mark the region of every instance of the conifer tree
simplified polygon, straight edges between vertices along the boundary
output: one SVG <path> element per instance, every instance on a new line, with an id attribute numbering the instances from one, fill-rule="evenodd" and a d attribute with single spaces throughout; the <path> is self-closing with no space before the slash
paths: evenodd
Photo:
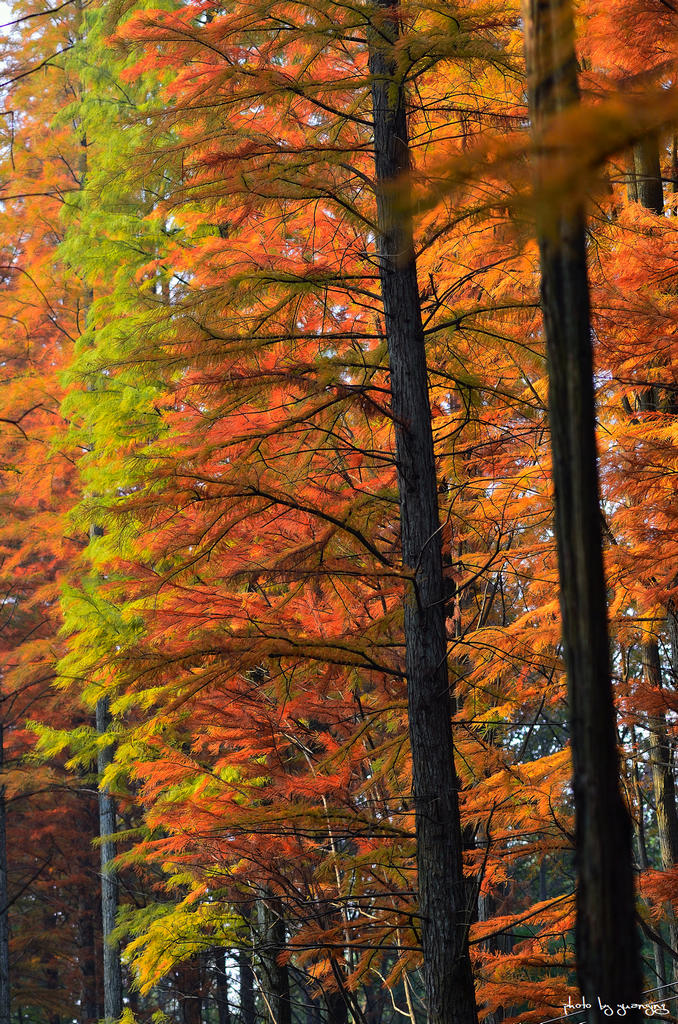
<path id="1" fill-rule="evenodd" d="M 396 57 L 400 18 L 397 2 L 375 6 L 369 33 L 378 231 L 378 260 L 389 363 L 403 565 L 410 579 L 405 600 L 404 624 L 409 725 L 416 820 L 419 901 L 429 1024 L 474 1024 L 477 1018 L 468 943 L 470 911 L 463 873 L 463 844 L 451 722 L 441 536 L 425 345 L 411 220 L 408 213 L 411 202 L 407 181 L 411 168 L 407 115 L 407 95 Z"/>
<path id="2" fill-rule="evenodd" d="M 570 704 L 577 855 L 577 964 L 581 990 L 591 1006 L 591 1019 L 603 1020 L 599 1002 L 639 1004 L 642 982 L 636 929 L 630 820 L 620 792 L 614 702 L 612 693 L 596 455 L 592 349 L 584 213 L 581 203 L 564 196 L 554 211 L 539 210 L 538 235 L 541 263 L 542 299 L 549 372 L 549 407 L 562 618 Z M 546 147 L 555 143 L 554 120 L 579 102 L 572 10 L 568 0 L 532 0 L 524 5 L 527 62 L 530 76 L 530 109 L 543 175 Z"/>

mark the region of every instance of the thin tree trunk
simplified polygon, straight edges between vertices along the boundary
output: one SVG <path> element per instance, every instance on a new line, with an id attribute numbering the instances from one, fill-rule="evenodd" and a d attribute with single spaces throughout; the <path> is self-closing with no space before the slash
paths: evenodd
<path id="1" fill-rule="evenodd" d="M 294 988 L 297 999 L 298 1019 L 303 1020 L 304 1024 L 322 1024 L 322 1018 L 319 999 L 319 990 L 305 971 L 290 964 L 290 977 L 294 984 Z"/>
<path id="2" fill-rule="evenodd" d="M 91 904 L 92 897 L 89 891 L 82 891 L 78 897 L 78 917 L 77 930 L 78 956 L 81 980 L 80 1018 L 81 1024 L 90 1024 L 97 1020 L 95 940 L 95 916 L 94 909 Z"/>
<path id="3" fill-rule="evenodd" d="M 650 735 L 650 759 L 656 814 L 661 866 L 663 870 L 671 870 L 678 861 L 678 815 L 676 807 L 673 748 L 669 739 L 665 714 L 648 715 L 648 727 Z M 638 200 L 645 209 L 660 215 L 664 212 L 659 146 L 657 136 L 651 136 L 634 146 L 635 169 L 638 182 Z M 654 634 L 643 642 L 641 649 L 644 676 L 647 684 L 656 690 L 664 689 L 658 641 Z M 659 411 L 660 399 L 657 387 L 649 387 L 637 396 L 637 406 L 641 411 L 653 413 Z M 678 923 L 672 904 L 666 902 L 665 909 L 669 934 L 669 946 L 678 952 Z M 672 972 L 674 984 L 678 984 L 678 962 L 674 961 Z"/>
<path id="4" fill-rule="evenodd" d="M 378 985 L 373 983 L 365 986 L 364 990 L 365 994 L 365 1008 L 364 1012 L 365 1024 L 381 1024 L 383 1018 L 386 1005 L 387 995 L 387 989 L 382 985 Z"/>
<path id="5" fill-rule="evenodd" d="M 644 821 L 644 803 L 638 765 L 638 749 L 635 729 L 632 725 L 631 732 L 633 756 L 632 769 L 632 774 L 635 799 L 637 806 L 638 822 L 636 832 L 636 842 L 638 857 L 638 863 L 641 871 L 646 871 L 650 868 L 646 845 Z M 666 983 L 666 968 L 663 948 L 656 942 L 651 942 L 655 965 L 655 972 L 660 986 L 662 986 L 661 993 L 665 994 L 664 987 Z"/>
<path id="6" fill-rule="evenodd" d="M 229 1003 L 228 980 L 226 969 L 226 957 L 224 948 L 214 950 L 215 979 L 216 987 L 216 998 L 218 1014 L 218 1024 L 232 1024 Z"/>
<path id="7" fill-rule="evenodd" d="M 678 609 L 674 601 L 670 601 L 667 610 L 667 625 L 669 637 L 670 661 L 670 671 L 671 683 L 674 688 L 678 690 Z"/>
<path id="8" fill-rule="evenodd" d="M 252 966 L 252 959 L 250 951 L 243 948 L 238 952 L 239 978 L 240 1016 L 241 1024 L 256 1024 L 256 1014 L 254 992 L 254 976 Z"/>
<path id="9" fill-rule="evenodd" d="M 6 813 L 5 787 L 1 777 L 4 770 L 4 749 L 3 724 L 0 720 L 0 1024 L 11 1024 L 10 973 L 9 950 L 9 902 L 8 883 Z"/>
<path id="10" fill-rule="evenodd" d="M 629 152 L 626 164 L 626 184 L 627 194 L 629 201 L 638 202 L 639 198 L 638 185 L 635 168 L 635 161 L 633 152 Z"/>
<path id="11" fill-rule="evenodd" d="M 180 1011 L 180 1024 L 201 1024 L 202 1016 L 202 992 L 201 965 L 199 957 L 195 956 L 191 959 L 180 964 L 176 971 L 176 981 L 177 993 Z"/>
<path id="12" fill-rule="evenodd" d="M 305 1024 L 322 1024 L 322 1018 L 319 1005 L 316 999 L 312 995 L 309 989 L 304 989 L 306 996 L 305 1011 L 304 1018 Z"/>
<path id="13" fill-rule="evenodd" d="M 412 581 L 404 606 L 409 727 L 412 754 L 420 915 L 429 1024 L 476 1024 L 477 1016 L 468 943 L 468 911 L 462 861 L 463 848 L 451 722 L 439 512 L 424 339 L 414 251 L 412 222 L 407 210 L 409 194 L 407 179 L 410 163 L 405 88 L 399 76 L 395 52 L 400 22 L 397 0 L 383 0 L 373 11 L 373 23 L 369 36 L 369 69 L 371 73 L 379 240 L 379 266 L 389 358 L 399 497 L 403 564 Z"/>
<path id="14" fill-rule="evenodd" d="M 279 958 L 286 946 L 286 928 L 280 905 L 277 900 L 259 900 L 257 904 L 258 946 L 257 951 L 261 962 L 263 975 L 260 981 L 268 1012 L 273 1024 L 292 1024 L 289 974 L 287 965 L 279 963 Z"/>
<path id="15" fill-rule="evenodd" d="M 111 839 L 104 839 L 101 844 L 101 892 L 103 951 L 104 1015 L 107 1021 L 119 1018 L 123 1012 L 122 993 L 122 978 L 119 945 L 110 938 L 115 927 L 118 904 L 118 884 L 112 866 L 115 855 L 115 842 Z M 116 829 L 116 815 L 115 802 L 107 787 L 100 786 L 98 798 L 99 804 L 100 837 L 112 836 Z M 98 733 L 102 735 L 106 733 L 110 723 L 108 697 L 101 697 L 96 704 L 96 725 Z M 98 772 L 100 780 L 113 758 L 113 744 L 100 748 L 98 755 Z"/>
<path id="16" fill-rule="evenodd" d="M 596 454 L 592 352 L 583 206 L 550 196 L 548 212 L 542 202 L 538 208 L 538 234 L 542 275 L 542 299 L 549 377 L 549 407 L 563 637 L 569 689 L 578 882 L 576 938 L 578 980 L 594 1021 L 604 1020 L 598 1003 L 641 1002 L 642 975 L 635 917 L 631 821 L 620 790 L 615 711 L 610 676 L 605 577 L 603 568 Z M 530 111 L 537 145 L 552 116 L 579 103 L 572 9 L 569 0 L 523 0 L 527 63 L 530 76 Z M 640 1013 L 630 1010 L 627 1016 L 637 1022 Z M 553 162 L 553 137 L 549 141 L 549 158 Z"/>
<path id="17" fill-rule="evenodd" d="M 678 814 L 676 810 L 676 798 L 673 749 L 669 741 L 665 714 L 648 715 L 648 725 L 650 740 L 649 755 L 653 786 L 661 866 L 664 871 L 672 870 L 678 861 Z M 646 683 L 655 690 L 663 689 L 661 665 L 657 640 L 653 638 L 642 646 L 643 670 Z M 678 921 L 672 904 L 667 901 L 664 905 L 671 948 L 678 953 Z M 678 984 L 678 964 L 674 959 L 672 972 L 674 985 Z"/>
<path id="18" fill-rule="evenodd" d="M 47 1010 L 46 1017 L 48 1024 L 61 1024 L 61 1017 L 58 1007 L 62 1001 L 64 992 L 55 959 L 51 956 L 47 961 L 45 968 L 45 976 L 46 986 L 54 1005 Z M 46 907 L 43 911 L 42 918 L 43 933 L 48 936 L 57 929 L 57 916 Z"/>
<path id="19" fill-rule="evenodd" d="M 345 997 L 340 991 L 327 991 L 324 996 L 324 1000 L 327 1013 L 327 1024 L 348 1024 L 348 1009 Z"/>

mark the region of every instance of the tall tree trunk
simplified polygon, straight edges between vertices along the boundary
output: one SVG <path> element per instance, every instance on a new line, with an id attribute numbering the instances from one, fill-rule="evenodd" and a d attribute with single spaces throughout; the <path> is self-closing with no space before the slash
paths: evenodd
<path id="1" fill-rule="evenodd" d="M 663 870 L 671 870 L 678 861 L 678 819 L 674 773 L 674 752 L 668 733 L 665 714 L 648 715 L 648 727 L 650 735 L 650 762 L 656 811 L 661 866 Z M 635 145 L 634 154 L 639 203 L 646 209 L 659 215 L 664 213 L 663 191 L 658 140 L 656 136 L 650 136 Z M 653 634 L 643 641 L 641 651 L 645 682 L 656 691 L 664 688 L 657 636 Z M 661 402 L 658 387 L 645 388 L 637 397 L 638 410 L 651 413 L 659 411 Z M 671 948 L 678 952 L 678 923 L 672 904 L 666 903 L 665 908 Z M 678 962 L 674 960 L 672 972 L 674 984 L 678 984 Z M 672 614 L 668 608 L 667 618 Z"/>
<path id="2" fill-rule="evenodd" d="M 90 892 L 80 891 L 78 898 L 78 914 L 77 933 L 78 955 L 81 979 L 80 1018 L 81 1024 L 92 1024 L 97 1018 L 95 940 L 95 925 L 96 915 L 92 906 Z"/>
<path id="3" fill-rule="evenodd" d="M 348 1007 L 343 993 L 338 991 L 327 991 L 324 996 L 324 1000 L 327 1013 L 327 1024 L 348 1024 Z"/>
<path id="4" fill-rule="evenodd" d="M 200 958 L 195 956 L 180 964 L 176 970 L 176 986 L 180 1012 L 180 1024 L 201 1024 L 202 1018 L 202 975 Z"/>
<path id="5" fill-rule="evenodd" d="M 102 840 L 100 849 L 101 857 L 101 892 L 103 951 L 104 1015 L 107 1021 L 119 1018 L 123 1012 L 122 993 L 122 978 L 119 945 L 111 939 L 115 925 L 118 906 L 118 884 L 112 866 L 115 855 L 115 843 L 111 838 Z M 108 789 L 100 784 L 99 793 L 100 837 L 112 836 L 116 829 L 116 815 L 115 802 Z M 96 706 L 96 727 L 101 736 L 107 732 L 110 722 L 108 697 L 101 697 Z M 99 749 L 98 758 L 98 772 L 100 780 L 113 758 L 113 745 L 109 744 Z"/>
<path id="6" fill-rule="evenodd" d="M 656 136 L 649 136 L 636 144 L 633 151 L 638 202 L 646 209 L 651 210 L 658 214 L 662 214 L 664 209 L 662 181 L 658 140 Z"/>
<path id="7" fill-rule="evenodd" d="M 323 1020 L 320 1005 L 320 989 L 307 972 L 290 964 L 289 967 L 294 996 L 292 1001 L 297 1010 L 297 1020 L 302 1020 L 306 1024 L 322 1024 Z"/>
<path id="8" fill-rule="evenodd" d="M 387 990 L 383 984 L 378 984 L 372 983 L 364 987 L 365 997 L 365 1007 L 364 1012 L 365 1024 L 381 1024 L 387 1003 Z"/>
<path id="9" fill-rule="evenodd" d="M 592 1020 L 604 1020 L 598 1000 L 609 1004 L 641 1002 L 642 975 L 635 917 L 631 821 L 620 790 L 615 711 L 610 674 L 605 580 L 602 555 L 596 452 L 592 354 L 584 209 L 566 197 L 538 204 L 538 231 L 542 276 L 542 299 L 549 377 L 549 407 L 563 637 L 569 690 L 578 883 L 576 938 L 578 976 L 581 991 L 591 1005 Z M 523 0 L 527 63 L 530 77 L 530 114 L 538 147 L 551 117 L 579 103 L 573 20 L 570 0 Z M 549 138 L 549 161 L 552 166 L 554 139 Z M 628 1016 L 637 1021 L 640 1013 L 630 1010 Z"/>
<path id="10" fill-rule="evenodd" d="M 631 730 L 632 748 L 633 753 L 632 772 L 633 786 L 638 817 L 636 833 L 637 859 L 641 871 L 647 871 L 650 866 L 647 852 L 644 821 L 644 802 L 638 765 L 638 749 L 636 731 L 632 724 Z M 655 966 L 654 969 L 658 984 L 661 988 L 660 993 L 665 995 L 666 975 L 666 968 L 663 947 L 657 942 L 651 942 Z"/>
<path id="11" fill-rule="evenodd" d="M 61 1024 L 61 1016 L 58 1007 L 62 1001 L 64 992 L 60 977 L 56 959 L 50 956 L 45 967 L 45 978 L 47 990 L 50 994 L 54 1005 L 48 1009 L 46 1014 L 47 1024 Z M 45 936 L 49 935 L 57 929 L 57 916 L 45 906 L 42 916 L 42 926 Z"/>
<path id="12" fill-rule="evenodd" d="M 254 976 L 252 966 L 252 956 L 250 950 L 241 947 L 238 954 L 239 977 L 240 1024 L 256 1024 L 256 1013 L 254 993 Z"/>
<path id="13" fill-rule="evenodd" d="M 0 719 L 0 1024 L 10 1024 L 11 1020 L 9 943 L 9 903 L 7 857 L 6 808 L 5 793 L 5 787 L 2 778 L 4 770 L 4 747 L 3 724 Z"/>
<path id="14" fill-rule="evenodd" d="M 671 683 L 674 688 L 678 689 L 678 606 L 673 600 L 669 602 L 667 610 L 667 625 L 669 637 L 670 663 L 670 673 Z"/>
<path id="15" fill-rule="evenodd" d="M 218 1024 L 232 1024 L 229 1003 L 228 980 L 226 969 L 226 957 L 224 948 L 214 950 L 215 983 L 216 985 L 216 998 L 218 1014 Z"/>
<path id="16" fill-rule="evenodd" d="M 257 927 L 258 935 L 257 950 L 262 968 L 262 975 L 260 985 L 271 1024 L 288 1024 L 292 1023 L 289 974 L 287 965 L 279 963 L 279 958 L 286 946 L 286 928 L 280 904 L 275 899 L 265 900 L 257 901 Z"/>
<path id="17" fill-rule="evenodd" d="M 629 201 L 638 202 L 639 198 L 637 177 L 636 177 L 634 153 L 631 151 L 628 156 L 626 162 L 626 184 L 627 194 Z"/>
<path id="18" fill-rule="evenodd" d="M 369 68 L 372 78 L 372 93 L 380 276 L 389 359 L 400 510 L 402 559 L 411 581 L 404 608 L 409 727 L 412 755 L 420 916 L 429 1024 L 477 1024 L 477 1015 L 468 943 L 468 910 L 462 863 L 463 847 L 458 798 L 459 782 L 455 768 L 445 622 L 445 603 L 437 488 L 424 339 L 414 251 L 412 221 L 408 212 L 410 159 L 405 90 L 397 65 L 396 52 L 400 20 L 397 0 L 383 0 L 374 8 L 369 40 Z"/>
<path id="19" fill-rule="evenodd" d="M 674 752 L 669 740 L 665 714 L 648 715 L 648 726 L 650 738 L 649 755 L 655 804 L 661 868 L 666 871 L 673 869 L 678 861 L 678 814 L 676 808 L 676 796 L 674 772 Z M 642 650 L 644 678 L 647 684 L 655 690 L 662 690 L 663 684 L 660 658 L 657 640 L 653 638 L 643 644 Z M 664 906 L 669 935 L 669 946 L 678 953 L 678 923 L 673 905 L 667 901 Z M 674 985 L 678 984 L 678 962 L 674 960 L 672 972 Z"/>

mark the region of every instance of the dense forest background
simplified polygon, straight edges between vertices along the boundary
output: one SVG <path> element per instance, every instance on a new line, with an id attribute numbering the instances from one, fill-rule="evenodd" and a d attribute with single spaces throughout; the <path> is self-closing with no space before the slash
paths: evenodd
<path id="1" fill-rule="evenodd" d="M 674 780 L 678 690 L 678 138 L 678 7 L 670 0 L 548 0 L 401 0 L 13 0 L 0 34 L 0 1024 L 89 1024 L 104 1017 L 151 1024 L 459 1024 L 552 1021 L 585 997 L 661 1004 L 643 1015 L 678 1017 L 678 812 Z"/>

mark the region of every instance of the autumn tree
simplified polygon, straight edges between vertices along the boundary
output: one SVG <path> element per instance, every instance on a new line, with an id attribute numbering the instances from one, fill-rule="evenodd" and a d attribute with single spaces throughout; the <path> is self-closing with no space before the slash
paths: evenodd
<path id="1" fill-rule="evenodd" d="M 581 990 L 592 1005 L 592 1019 L 602 1019 L 597 1000 L 638 1003 L 642 986 L 635 921 L 630 820 L 618 784 L 619 768 L 607 625 L 606 589 L 603 566 L 596 456 L 592 353 L 584 211 L 566 197 L 555 211 L 542 213 L 538 226 L 541 261 L 542 299 L 549 368 L 549 410 L 555 495 L 555 529 L 558 547 L 561 602 L 570 702 L 578 880 L 577 911 L 577 961 Z M 531 77 L 531 111 L 537 146 L 543 150 L 554 144 L 553 119 L 572 110 L 579 101 L 572 10 L 567 2 L 539 0 L 525 9 L 527 63 Z M 546 158 L 540 157 L 543 176 Z"/>

